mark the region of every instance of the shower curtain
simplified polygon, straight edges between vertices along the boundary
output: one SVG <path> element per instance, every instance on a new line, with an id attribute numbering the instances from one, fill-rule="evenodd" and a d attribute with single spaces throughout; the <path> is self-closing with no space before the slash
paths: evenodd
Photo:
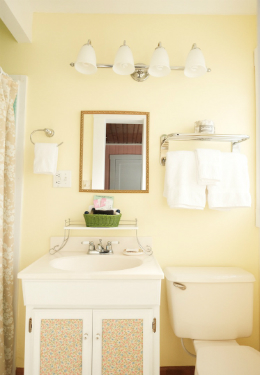
<path id="1" fill-rule="evenodd" d="M 14 332 L 13 307 L 13 257 L 14 235 L 14 219 L 15 209 L 14 205 L 15 193 L 15 134 L 14 103 L 18 89 L 18 84 L 13 81 L 10 77 L 2 73 L 0 76 L 0 375 L 11 375 L 13 362 Z"/>

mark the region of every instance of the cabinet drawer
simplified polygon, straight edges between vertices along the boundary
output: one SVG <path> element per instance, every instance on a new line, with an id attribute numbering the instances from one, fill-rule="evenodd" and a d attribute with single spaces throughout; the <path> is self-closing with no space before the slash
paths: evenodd
<path id="1" fill-rule="evenodd" d="M 71 280 L 53 280 L 49 281 L 23 280 L 23 292 L 25 305 L 38 306 L 40 307 L 45 306 L 62 306 L 66 307 L 75 306 L 79 307 L 100 306 L 147 306 L 160 305 L 161 280 L 105 280 Z"/>

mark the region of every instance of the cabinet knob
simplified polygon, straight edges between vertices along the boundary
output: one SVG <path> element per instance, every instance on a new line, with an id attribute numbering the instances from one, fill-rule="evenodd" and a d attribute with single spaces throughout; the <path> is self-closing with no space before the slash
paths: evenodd
<path id="1" fill-rule="evenodd" d="M 100 334 L 98 332 L 96 335 L 96 339 L 99 340 L 100 338 Z"/>
<path id="2" fill-rule="evenodd" d="M 84 335 L 84 340 L 87 340 L 88 336 L 88 334 L 86 332 Z"/>

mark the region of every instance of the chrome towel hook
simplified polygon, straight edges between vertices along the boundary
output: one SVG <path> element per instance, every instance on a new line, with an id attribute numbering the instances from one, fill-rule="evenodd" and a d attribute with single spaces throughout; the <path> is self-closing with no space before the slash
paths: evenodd
<path id="1" fill-rule="evenodd" d="M 38 131 L 44 131 L 46 136 L 48 137 L 52 137 L 55 133 L 53 129 L 45 128 L 43 129 L 38 129 L 33 131 L 30 135 L 30 139 L 32 143 L 32 144 L 36 145 L 35 144 L 32 139 L 32 134 L 33 134 Z M 61 143 L 56 146 L 58 147 L 62 144 L 64 143 L 62 141 Z"/>

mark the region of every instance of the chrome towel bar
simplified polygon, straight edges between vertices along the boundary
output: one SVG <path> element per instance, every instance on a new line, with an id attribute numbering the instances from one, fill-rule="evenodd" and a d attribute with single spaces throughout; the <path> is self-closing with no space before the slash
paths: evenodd
<path id="1" fill-rule="evenodd" d="M 54 130 L 47 128 L 43 128 L 45 129 L 38 129 L 33 131 L 30 135 L 30 139 L 33 145 L 35 145 L 35 144 L 32 139 L 32 134 L 33 134 L 38 131 L 44 131 L 46 136 L 48 137 L 52 137 L 55 133 Z M 56 146 L 58 147 L 62 144 L 64 143 L 62 141 L 61 143 Z"/>
<path id="2" fill-rule="evenodd" d="M 169 150 L 169 141 L 202 141 L 223 142 L 231 142 L 231 150 L 234 151 L 240 143 L 249 139 L 250 137 L 247 135 L 222 134 L 214 134 L 190 133 L 184 134 L 176 133 L 172 133 L 167 135 L 165 134 L 160 137 L 160 164 L 165 167 L 166 158 L 166 154 Z"/>

